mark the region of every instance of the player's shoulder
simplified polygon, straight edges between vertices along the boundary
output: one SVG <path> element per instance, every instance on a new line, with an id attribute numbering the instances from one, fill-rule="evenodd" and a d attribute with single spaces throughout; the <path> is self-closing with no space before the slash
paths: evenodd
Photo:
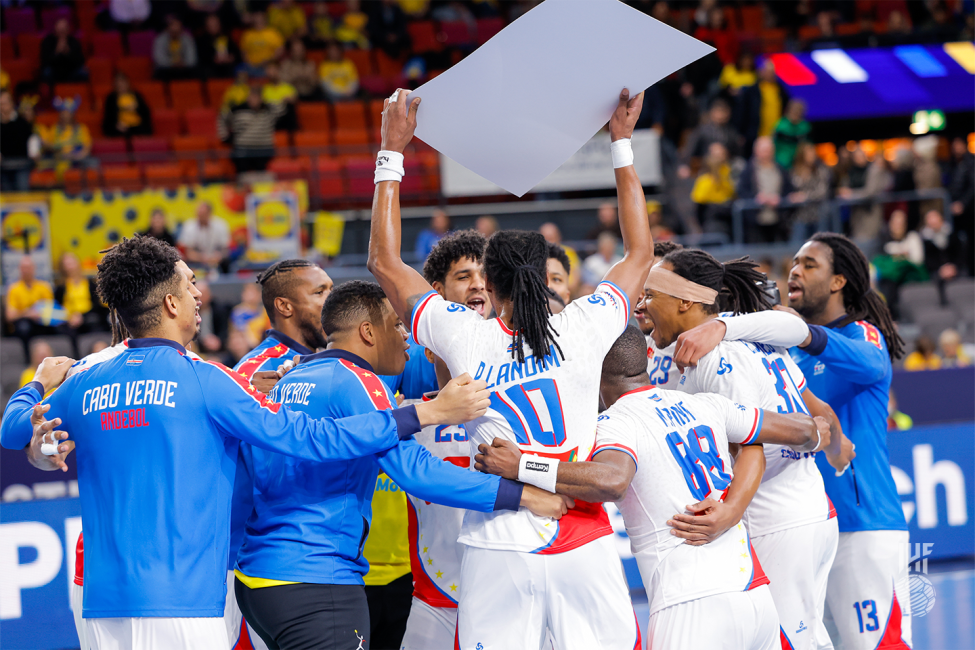
<path id="1" fill-rule="evenodd" d="M 69 378 L 77 374 L 88 370 L 98 364 L 111 359 L 117 356 L 127 349 L 128 341 L 126 340 L 115 345 L 93 353 L 75 362 L 68 371 L 66 377 Z"/>
<path id="2" fill-rule="evenodd" d="M 327 379 L 330 395 L 341 396 L 341 398 L 354 401 L 358 407 L 368 405 L 376 409 L 391 408 L 394 403 L 393 397 L 388 387 L 379 375 L 370 369 L 357 364 L 355 360 L 343 357 L 331 357 L 323 360 L 323 370 L 328 371 Z"/>
<path id="3" fill-rule="evenodd" d="M 856 339 L 866 341 L 872 344 L 881 350 L 886 350 L 886 343 L 884 337 L 876 326 L 869 322 L 864 320 L 852 322 L 841 330 L 843 334 Z"/>

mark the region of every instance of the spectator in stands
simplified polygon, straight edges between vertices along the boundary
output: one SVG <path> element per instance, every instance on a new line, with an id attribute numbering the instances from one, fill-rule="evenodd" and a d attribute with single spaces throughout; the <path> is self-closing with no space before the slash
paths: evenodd
<path id="1" fill-rule="evenodd" d="M 261 88 L 251 86 L 246 104 L 235 107 L 228 113 L 221 115 L 218 121 L 218 134 L 221 140 L 233 144 L 232 159 L 238 173 L 253 171 L 263 171 L 274 154 L 274 133 L 276 122 L 286 111 L 285 103 L 267 104 L 263 101 Z"/>
<path id="2" fill-rule="evenodd" d="M 884 155 L 878 154 L 866 169 L 866 173 L 862 177 L 862 185 L 858 185 L 861 181 L 861 166 L 868 164 L 866 155 L 858 146 L 853 153 L 853 165 L 850 169 L 848 177 L 845 183 L 846 187 L 841 186 L 837 192 L 840 197 L 851 199 L 859 199 L 872 197 L 890 191 L 894 184 L 894 176 Z M 883 226 L 883 205 L 878 203 L 854 204 L 850 219 L 850 232 L 853 239 L 858 242 L 872 242 L 879 236 Z"/>
<path id="3" fill-rule="evenodd" d="M 804 101 L 794 97 L 787 104 L 785 114 L 777 123 L 773 133 L 776 155 L 776 160 L 781 167 L 788 168 L 792 166 L 797 149 L 801 143 L 809 141 L 811 126 L 805 118 L 806 105 Z"/>
<path id="4" fill-rule="evenodd" d="M 933 134 L 915 139 L 912 147 L 915 154 L 913 177 L 914 175 L 914 189 L 918 191 L 943 188 L 942 171 L 937 159 L 937 153 L 939 138 Z M 920 202 L 918 209 L 920 213 L 925 215 L 932 210 L 945 210 L 948 206 L 942 206 L 942 199 L 928 199 Z"/>
<path id="5" fill-rule="evenodd" d="M 92 141 L 87 125 L 77 123 L 75 113 L 79 104 L 79 98 L 56 98 L 53 105 L 59 114 L 58 122 L 47 128 L 38 127 L 45 159 L 40 161 L 39 166 L 53 169 L 60 174 L 70 167 L 77 166 L 87 167 L 97 165 L 97 160 L 89 159 Z"/>
<path id="6" fill-rule="evenodd" d="M 563 244 L 561 231 L 555 223 L 547 222 L 540 226 L 539 231 L 548 243 L 560 246 L 565 252 L 570 262 L 569 275 L 569 289 L 572 295 L 579 295 L 578 293 L 581 281 L 581 271 L 580 273 L 581 262 L 579 254 L 573 247 Z"/>
<path id="7" fill-rule="evenodd" d="M 225 309 L 214 303 L 208 282 L 199 279 L 196 284 L 197 289 L 201 292 L 199 313 L 201 320 L 199 328 L 200 333 L 197 339 L 200 351 L 204 353 L 216 353 L 222 348 L 222 338 L 226 335 L 227 323 L 227 315 Z"/>
<path id="8" fill-rule="evenodd" d="M 724 66 L 718 81 L 720 87 L 723 93 L 730 97 L 731 111 L 730 123 L 737 133 L 743 136 L 742 154 L 746 156 L 750 155 L 751 147 L 758 134 L 761 110 L 761 95 L 757 87 L 758 79 L 755 68 L 755 56 L 749 51 L 741 51 L 735 63 Z"/>
<path id="9" fill-rule="evenodd" d="M 52 286 L 47 282 L 37 279 L 34 261 L 28 256 L 23 256 L 19 263 L 19 279 L 8 288 L 6 298 L 6 320 L 12 324 L 15 334 L 22 342 L 26 359 L 30 356 L 29 342 L 32 337 L 42 334 L 55 333 L 51 327 L 43 324 L 39 308 L 39 303 L 53 300 Z"/>
<path id="10" fill-rule="evenodd" d="M 225 31 L 217 14 L 209 14 L 205 20 L 203 32 L 197 41 L 197 52 L 203 75 L 207 78 L 221 78 L 232 77 L 236 66 L 240 61 L 240 51 L 230 34 Z"/>
<path id="11" fill-rule="evenodd" d="M 176 242 L 167 225 L 166 215 L 162 208 L 153 208 L 150 217 L 149 228 L 141 234 L 155 238 L 165 242 L 172 246 L 176 246 Z"/>
<path id="12" fill-rule="evenodd" d="M 196 46 L 192 36 L 184 28 L 181 20 L 176 15 L 169 15 L 166 19 L 166 29 L 156 37 L 153 47 L 153 60 L 156 78 L 164 80 L 181 79 L 196 76 L 198 72 L 196 68 L 198 60 Z"/>
<path id="13" fill-rule="evenodd" d="M 283 52 L 284 39 L 277 30 L 267 25 L 265 13 L 261 12 L 255 12 L 251 15 L 252 27 L 243 32 L 240 43 L 240 49 L 245 63 L 251 76 L 260 78 L 264 76 L 264 67 L 268 62 L 278 60 Z"/>
<path id="14" fill-rule="evenodd" d="M 131 87 L 128 77 L 122 72 L 117 72 L 114 81 L 114 90 L 106 96 L 103 103 L 104 107 L 102 129 L 104 136 L 119 136 L 148 135 L 153 132 L 150 108 L 140 93 Z"/>
<path id="15" fill-rule="evenodd" d="M 209 269 L 219 268 L 226 257 L 230 242 L 230 231 L 226 221 L 212 214 L 212 205 L 205 201 L 198 204 L 196 217 L 184 222 L 180 231 L 178 243 L 183 252 L 185 258 L 190 265 L 199 266 Z"/>
<path id="16" fill-rule="evenodd" d="M 829 198 L 830 182 L 830 171 L 821 161 L 812 142 L 803 142 L 797 150 L 790 174 L 790 180 L 794 190 L 788 197 L 790 202 L 805 204 L 796 208 L 792 217 L 793 227 L 792 235 L 793 241 L 800 243 L 806 241 L 818 228 L 822 215 L 823 202 Z"/>
<path id="17" fill-rule="evenodd" d="M 757 132 L 759 136 L 771 136 L 774 132 L 775 128 L 782 116 L 782 112 L 787 100 L 786 94 L 775 72 L 774 62 L 770 59 L 765 59 L 759 74 L 758 90 L 760 94 L 760 112 L 759 123 Z"/>
<path id="18" fill-rule="evenodd" d="M 300 39 L 292 39 L 289 44 L 289 55 L 283 59 L 280 68 L 280 76 L 283 81 L 293 86 L 297 92 L 299 98 L 303 100 L 321 99 L 322 94 L 316 69 L 315 63 L 307 58 L 305 45 Z"/>
<path id="19" fill-rule="evenodd" d="M 74 356 L 77 360 L 81 358 L 78 342 L 78 334 L 105 329 L 106 315 L 97 299 L 97 293 L 93 278 L 84 277 L 78 257 L 70 252 L 65 252 L 60 259 L 60 281 L 54 288 L 54 300 L 62 306 L 66 313 L 66 322 L 58 329 L 71 338 Z"/>
<path id="20" fill-rule="evenodd" d="M 329 41 L 333 40 L 334 36 L 334 31 L 331 18 L 328 9 L 328 5 L 324 2 L 319 1 L 314 3 L 310 23 L 309 33 L 307 39 L 309 47 L 316 48 L 324 48 Z"/>
<path id="21" fill-rule="evenodd" d="M 774 143 L 770 137 L 760 137 L 755 142 L 753 156 L 744 169 L 739 180 L 737 191 L 739 199 L 754 199 L 761 206 L 756 210 L 748 210 L 744 211 L 746 240 L 750 242 L 773 242 L 780 238 L 782 221 L 777 208 L 782 198 L 792 192 L 792 188 L 788 173 L 776 162 Z"/>
<path id="22" fill-rule="evenodd" d="M 670 225 L 664 217 L 661 203 L 657 201 L 647 201 L 648 218 L 654 242 L 672 239 L 676 235 Z"/>
<path id="23" fill-rule="evenodd" d="M 968 150 L 964 139 L 956 136 L 951 142 L 951 157 L 949 171 L 949 191 L 952 203 L 950 207 L 954 222 L 954 226 L 960 236 L 964 235 L 966 242 L 966 265 L 968 274 L 975 274 L 975 157 Z"/>
<path id="24" fill-rule="evenodd" d="M 87 78 L 87 74 L 84 69 L 85 58 L 80 41 L 71 34 L 70 22 L 65 18 L 61 18 L 55 23 L 53 32 L 42 39 L 40 49 L 41 78 L 51 83 L 77 81 Z"/>
<path id="25" fill-rule="evenodd" d="M 742 88 L 755 85 L 758 81 L 755 66 L 755 57 L 750 51 L 743 51 L 738 54 L 737 60 L 724 66 L 718 81 L 720 87 L 725 90 L 732 96 L 736 96 Z"/>
<path id="26" fill-rule="evenodd" d="M 227 114 L 232 110 L 246 103 L 251 90 L 250 76 L 246 68 L 242 67 L 237 70 L 236 74 L 235 83 L 226 90 L 222 99 L 221 106 L 221 114 Z"/>
<path id="27" fill-rule="evenodd" d="M 25 368 L 21 374 L 19 382 L 19 388 L 22 388 L 32 381 L 39 365 L 46 358 L 55 356 L 54 352 L 50 344 L 44 340 L 37 340 L 30 343 L 29 352 L 29 366 Z"/>
<path id="28" fill-rule="evenodd" d="M 682 155 L 682 163 L 678 169 L 678 175 L 685 179 L 690 178 L 691 174 L 690 164 L 703 158 L 707 153 L 711 143 L 717 142 L 725 146 L 731 159 L 737 158 L 741 155 L 742 147 L 742 138 L 729 123 L 731 115 L 730 106 L 723 98 L 717 98 L 711 104 L 708 114 L 708 120 L 696 128 L 689 136 Z"/>
<path id="29" fill-rule="evenodd" d="M 346 11 L 340 24 L 336 25 L 334 29 L 334 39 L 345 46 L 363 49 L 368 49 L 370 45 L 367 35 L 368 16 L 361 11 L 359 0 L 346 0 Z"/>
<path id="30" fill-rule="evenodd" d="M 435 209 L 432 214 L 428 228 L 421 231 L 418 235 L 415 244 L 415 255 L 418 260 L 425 260 L 429 255 L 433 248 L 441 238 L 449 232 L 450 228 L 450 219 L 446 212 L 440 209 Z"/>
<path id="31" fill-rule="evenodd" d="M 899 320 L 901 316 L 899 308 L 899 290 L 902 285 L 911 282 L 922 282 L 927 280 L 928 276 L 924 263 L 924 244 L 918 232 L 908 230 L 907 213 L 901 209 L 892 211 L 887 227 L 887 236 L 883 246 L 882 253 L 874 257 L 872 261 L 877 274 L 877 288 L 884 295 L 894 320 Z"/>
<path id="32" fill-rule="evenodd" d="M 359 80 L 357 68 L 351 60 L 345 57 L 344 52 L 338 42 L 332 41 L 327 45 L 327 59 L 321 63 L 319 70 L 319 77 L 323 92 L 332 101 L 353 97 L 358 92 Z"/>
<path id="33" fill-rule="evenodd" d="M 954 329 L 950 328 L 943 331 L 939 337 L 939 345 L 941 352 L 941 367 L 945 368 L 958 367 L 963 367 L 972 365 L 972 360 L 965 352 L 962 347 L 962 340 L 960 334 Z"/>
<path id="34" fill-rule="evenodd" d="M 617 212 L 617 208 L 615 204 L 610 202 L 604 202 L 599 207 L 597 211 L 597 222 L 587 233 L 585 238 L 589 240 L 594 240 L 598 239 L 599 235 L 605 232 L 609 233 L 621 240 L 622 235 Z"/>
<path id="35" fill-rule="evenodd" d="M 304 10 L 292 0 L 277 0 L 268 8 L 267 21 L 269 26 L 277 30 L 286 42 L 294 37 L 303 38 L 307 33 L 307 20 Z"/>
<path id="36" fill-rule="evenodd" d="M 101 27 L 105 30 L 120 29 L 124 31 L 131 30 L 145 23 L 150 17 L 152 10 L 150 0 L 109 0 L 107 16 L 105 12 L 99 16 Z"/>
<path id="37" fill-rule="evenodd" d="M 942 305 L 947 305 L 947 299 L 945 291 L 946 284 L 957 277 L 964 264 L 964 255 L 961 242 L 957 234 L 939 211 L 935 210 L 930 210 L 925 214 L 923 227 L 920 232 L 921 237 L 924 243 L 924 256 L 925 264 L 929 274 L 937 284 Z"/>
<path id="38" fill-rule="evenodd" d="M 262 303 L 261 290 L 256 283 L 248 283 L 243 286 L 240 303 L 233 308 L 230 315 L 230 331 L 241 333 L 247 340 L 249 345 L 253 348 L 263 339 L 263 332 L 270 327 L 267 316 Z"/>
<path id="39" fill-rule="evenodd" d="M 582 281 L 585 286 L 583 291 L 588 294 L 601 281 L 610 268 L 622 258 L 617 252 L 619 239 L 609 232 L 602 232 L 597 239 L 597 252 L 584 260 L 582 267 Z"/>
<path id="40" fill-rule="evenodd" d="M 926 334 L 922 334 L 916 339 L 915 346 L 915 350 L 908 355 L 904 361 L 904 369 L 908 371 L 936 370 L 941 368 L 941 360 L 935 351 L 935 344 L 931 337 Z"/>
<path id="41" fill-rule="evenodd" d="M 691 194 L 691 199 L 696 205 L 698 222 L 705 232 L 731 233 L 731 202 L 735 197 L 735 186 L 731 179 L 731 171 L 728 161 L 727 149 L 720 143 L 714 142 L 710 146 L 701 172 L 695 181 Z"/>
<path id="42" fill-rule="evenodd" d="M 711 44 L 717 49 L 717 54 L 721 62 L 726 65 L 735 61 L 738 55 L 739 47 L 738 39 L 735 31 L 726 25 L 725 16 L 723 8 L 713 5 L 707 12 L 708 21 L 707 26 L 701 26 L 694 33 L 694 37 Z"/>
<path id="43" fill-rule="evenodd" d="M 382 49 L 390 58 L 399 59 L 403 53 L 410 48 L 410 38 L 408 33 L 406 16 L 396 0 L 383 0 L 379 2 L 370 2 L 367 6 L 369 10 L 368 28 L 369 38 L 373 46 Z"/>
<path id="44" fill-rule="evenodd" d="M 264 103 L 270 106 L 280 105 L 283 111 L 275 124 L 275 130 L 288 130 L 292 131 L 297 129 L 297 118 L 294 104 L 298 98 L 297 90 L 289 83 L 282 81 L 280 73 L 280 66 L 275 62 L 270 62 L 265 67 L 266 81 L 261 91 L 261 97 Z"/>
<path id="45" fill-rule="evenodd" d="M 495 217 L 488 215 L 477 217 L 474 228 L 486 238 L 488 238 L 500 229 L 497 219 Z"/>
<path id="46" fill-rule="evenodd" d="M 29 155 L 29 143 L 33 135 L 34 125 L 15 110 L 13 96 L 4 90 L 0 95 L 0 189 L 4 192 L 25 192 L 29 190 L 29 179 L 33 163 Z"/>

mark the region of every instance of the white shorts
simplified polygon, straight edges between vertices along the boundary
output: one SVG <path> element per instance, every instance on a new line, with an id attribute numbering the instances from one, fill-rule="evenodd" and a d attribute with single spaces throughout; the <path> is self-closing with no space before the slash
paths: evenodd
<path id="1" fill-rule="evenodd" d="M 80 650 L 90 650 L 87 631 L 82 615 L 84 587 L 76 584 L 72 579 L 70 586 L 69 595 L 69 602 L 70 608 L 73 614 L 75 626 L 79 641 L 79 646 Z"/>
<path id="2" fill-rule="evenodd" d="M 268 650 L 265 643 L 249 624 L 243 630 L 241 626 L 243 617 L 235 597 L 235 574 L 229 570 L 227 580 L 227 594 L 223 619 L 226 628 L 231 650 Z"/>
<path id="3" fill-rule="evenodd" d="M 889 531 L 864 531 L 839 533 L 837 552 L 828 580 L 824 621 L 836 650 L 873 650 L 879 647 L 884 650 L 907 649 L 911 647 L 911 622 L 908 568 L 909 558 L 908 551 L 909 535 L 907 531 Z"/>
<path id="4" fill-rule="evenodd" d="M 559 554 L 545 555 L 470 547 L 465 548 L 461 569 L 462 592 L 459 603 L 458 633 L 459 647 L 464 650 L 527 650 L 545 647 L 546 630 L 550 631 L 556 646 L 561 650 L 632 650 L 640 647 L 640 635 L 619 558 L 611 536 L 604 536 L 575 549 Z"/>
<path id="5" fill-rule="evenodd" d="M 777 613 L 783 639 L 782 647 L 797 650 L 831 650 L 833 646 L 823 621 L 827 582 L 837 549 L 838 527 L 836 517 L 827 520 L 751 538 L 753 548 L 769 580 L 769 586 Z"/>
<path id="6" fill-rule="evenodd" d="M 776 611 L 767 584 L 748 591 L 719 594 L 690 601 L 662 609 L 650 616 L 647 632 L 647 649 L 675 649 L 706 648 L 710 650 L 779 650 L 780 644 Z"/>
<path id="7" fill-rule="evenodd" d="M 435 607 L 419 599 L 414 597 L 401 646 L 401 650 L 454 650 L 457 617 L 457 608 Z"/>
<path id="8" fill-rule="evenodd" d="M 131 618 L 85 618 L 89 642 L 92 650 L 205 650 L 226 649 L 230 647 L 222 618 L 214 617 L 186 618 Z"/>

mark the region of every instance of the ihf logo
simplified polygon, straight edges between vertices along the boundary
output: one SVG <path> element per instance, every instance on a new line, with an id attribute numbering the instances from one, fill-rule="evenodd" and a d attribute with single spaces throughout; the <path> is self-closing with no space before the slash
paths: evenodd
<path id="1" fill-rule="evenodd" d="M 909 568 L 909 585 L 911 612 L 912 616 L 919 617 L 925 616 L 933 609 L 936 599 L 936 591 L 933 584 L 926 576 L 928 569 L 928 556 L 932 553 L 933 543 L 908 543 L 907 549 Z"/>

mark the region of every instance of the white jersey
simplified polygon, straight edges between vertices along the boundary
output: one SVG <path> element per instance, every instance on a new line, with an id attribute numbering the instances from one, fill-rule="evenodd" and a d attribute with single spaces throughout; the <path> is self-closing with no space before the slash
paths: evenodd
<path id="1" fill-rule="evenodd" d="M 648 373 L 651 385 L 655 385 L 659 388 L 672 390 L 677 388 L 681 374 L 673 359 L 677 342 L 674 342 L 660 351 L 650 335 L 646 335 L 647 349 Z"/>
<path id="2" fill-rule="evenodd" d="M 453 377 L 469 372 L 473 378 L 487 381 L 492 405 L 485 415 L 467 424 L 472 451 L 481 443 L 491 444 L 495 436 L 515 442 L 526 453 L 572 461 L 588 459 L 595 442 L 595 426 L 598 413 L 598 394 L 603 358 L 625 328 L 629 317 L 629 305 L 625 294 L 610 282 L 601 282 L 592 295 L 580 297 L 550 319 L 561 354 L 553 346 L 546 352 L 545 365 L 526 345 L 524 365 L 512 358 L 512 333 L 499 318 L 485 321 L 475 311 L 448 301 L 431 291 L 416 304 L 410 321 L 416 343 L 429 348 L 446 363 Z M 549 554 L 567 551 L 613 531 L 602 505 L 576 501 L 578 505 L 560 520 L 534 515 L 524 507 L 515 512 L 466 513 L 460 541 L 473 547 Z"/>
<path id="3" fill-rule="evenodd" d="M 414 597 L 433 607 L 456 608 L 460 594 L 460 575 L 464 546 L 458 542 L 465 510 L 432 503 L 407 494 L 408 504 L 410 557 L 414 588 Z M 435 425 L 426 427 L 413 437 L 433 455 L 446 462 L 465 468 L 472 467 L 470 445 L 466 429 L 462 426 Z M 429 559 L 435 559 L 437 571 L 433 571 Z M 404 404 L 414 403 L 418 400 L 407 400 Z"/>
<path id="4" fill-rule="evenodd" d="M 65 380 L 78 373 L 83 372 L 100 363 L 111 359 L 128 349 L 128 338 L 114 346 L 108 347 L 102 350 L 88 355 L 74 363 L 68 370 L 65 377 Z M 199 356 L 190 350 L 186 350 L 186 355 L 191 358 L 199 360 Z"/>
<path id="5" fill-rule="evenodd" d="M 785 349 L 744 341 L 724 341 L 700 360 L 696 368 L 687 368 L 680 382 L 680 389 L 689 393 L 716 393 L 738 402 L 781 413 L 809 413 L 801 395 L 806 386 L 804 377 Z M 826 494 L 823 481 L 815 460 L 815 453 L 800 453 L 784 445 L 765 444 L 766 467 L 761 485 L 744 515 L 744 521 L 751 535 L 756 537 L 802 525 L 823 521 L 836 515 Z"/>
<path id="6" fill-rule="evenodd" d="M 672 534 L 667 522 L 674 514 L 684 512 L 686 505 L 710 496 L 715 499 L 722 499 L 733 477 L 728 442 L 747 444 L 757 437 L 762 427 L 763 413 L 760 409 L 738 405 L 719 395 L 691 395 L 647 386 L 625 394 L 599 417 L 595 455 L 608 449 L 630 454 L 638 468 L 622 501 L 617 504 L 623 516 L 632 551 L 637 561 L 650 602 L 650 615 L 664 608 L 712 595 L 748 590 L 769 582 L 751 548 L 746 529 L 740 522 L 712 542 L 702 546 L 691 546 Z"/>

